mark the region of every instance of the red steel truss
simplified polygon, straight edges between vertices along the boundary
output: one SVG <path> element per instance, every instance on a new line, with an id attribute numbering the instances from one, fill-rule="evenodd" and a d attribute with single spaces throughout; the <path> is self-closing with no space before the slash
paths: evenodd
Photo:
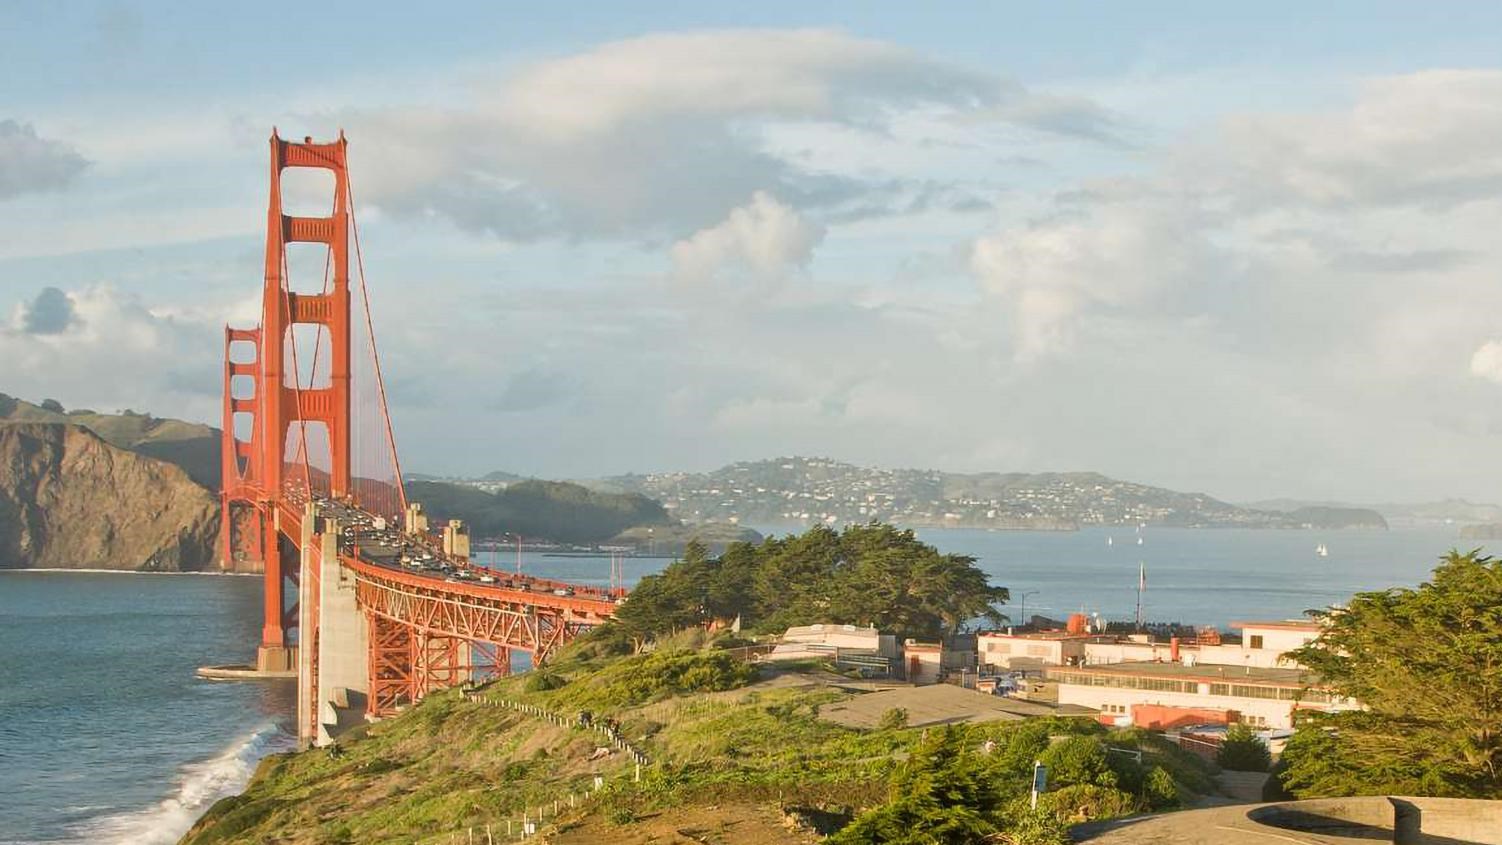
<path id="1" fill-rule="evenodd" d="M 401 704 L 422 699 L 428 692 L 452 686 L 481 674 L 510 674 L 510 650 L 530 651 L 535 664 L 545 662 L 554 650 L 612 615 L 614 602 L 598 599 L 540 595 L 480 586 L 460 585 L 389 570 L 349 558 L 343 564 L 356 575 L 356 600 L 367 616 L 372 650 L 372 693 L 368 700 L 372 715 L 386 716 Z M 400 641 L 388 632 L 394 626 L 412 634 Z"/>
<path id="2" fill-rule="evenodd" d="M 369 649 L 369 679 L 368 712 L 378 715 L 388 714 L 415 700 L 412 655 L 415 637 L 411 628 L 396 621 L 372 614 L 366 614 Z"/>

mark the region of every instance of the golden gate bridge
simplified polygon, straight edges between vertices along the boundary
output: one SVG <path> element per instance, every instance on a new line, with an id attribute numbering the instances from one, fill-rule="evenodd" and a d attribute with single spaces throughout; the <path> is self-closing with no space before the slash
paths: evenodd
<path id="1" fill-rule="evenodd" d="M 457 520 L 433 532 L 420 505 L 406 500 L 375 340 L 343 133 L 331 143 L 285 141 L 273 131 L 270 141 L 270 182 L 261 319 L 257 328 L 225 328 L 222 510 L 225 562 L 239 557 L 264 560 L 264 613 L 255 673 L 298 678 L 298 732 L 304 743 L 325 744 L 351 719 L 387 716 L 436 690 L 511 672 L 513 652 L 527 652 L 535 665 L 583 631 L 608 619 L 626 593 L 620 588 L 603 589 L 508 573 L 502 577 L 470 566 L 468 534 Z M 334 176 L 331 212 L 324 217 L 285 214 L 282 177 L 290 169 L 323 170 Z M 301 244 L 323 252 L 323 278 L 292 278 L 287 254 Z"/>

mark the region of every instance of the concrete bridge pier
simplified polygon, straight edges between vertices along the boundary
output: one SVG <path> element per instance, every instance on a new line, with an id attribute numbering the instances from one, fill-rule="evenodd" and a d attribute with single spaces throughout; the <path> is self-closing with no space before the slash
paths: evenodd
<path id="1" fill-rule="evenodd" d="M 341 566 L 339 558 L 340 525 L 336 520 L 319 518 L 311 505 L 303 523 L 299 666 L 298 679 L 299 741 L 304 746 L 327 746 L 344 731 L 363 721 L 369 692 L 367 634 L 364 616 L 356 604 L 355 577 Z"/>

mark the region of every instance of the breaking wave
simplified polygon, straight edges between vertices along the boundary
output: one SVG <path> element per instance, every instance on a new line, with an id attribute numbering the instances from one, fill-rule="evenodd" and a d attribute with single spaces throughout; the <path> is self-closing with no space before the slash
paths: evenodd
<path id="1" fill-rule="evenodd" d="M 295 748 L 295 739 L 274 724 L 268 724 L 234 742 L 220 754 L 208 760 L 183 766 L 177 779 L 177 787 L 174 793 L 153 806 L 93 820 L 77 831 L 83 842 L 125 845 L 171 845 L 179 840 L 214 802 L 243 790 L 261 757 Z"/>

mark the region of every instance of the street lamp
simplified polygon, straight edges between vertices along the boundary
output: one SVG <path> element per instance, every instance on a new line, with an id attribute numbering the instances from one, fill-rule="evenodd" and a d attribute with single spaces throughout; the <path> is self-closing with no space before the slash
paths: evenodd
<path id="1" fill-rule="evenodd" d="M 1041 591 L 1037 590 L 1021 591 L 1018 595 L 1020 602 L 1020 610 L 1019 614 L 1021 618 L 1021 627 L 1026 627 L 1028 623 L 1025 611 L 1027 595 L 1036 595 Z"/>

